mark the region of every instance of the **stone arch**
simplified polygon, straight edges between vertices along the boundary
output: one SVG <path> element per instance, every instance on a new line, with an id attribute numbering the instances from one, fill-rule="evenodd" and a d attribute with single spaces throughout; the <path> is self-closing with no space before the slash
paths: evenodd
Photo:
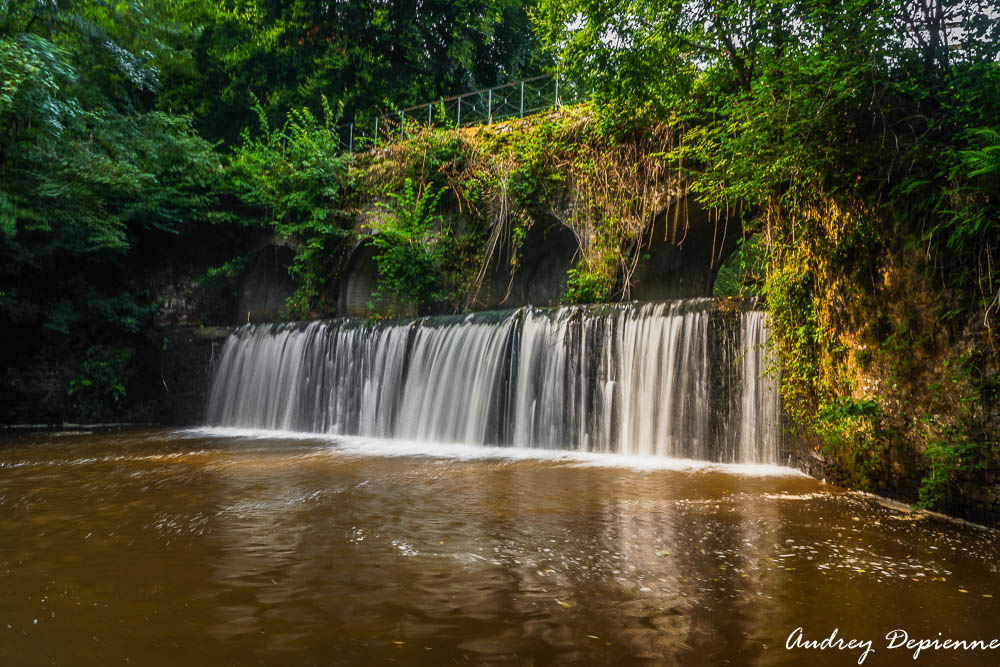
<path id="1" fill-rule="evenodd" d="M 342 316 L 355 317 L 364 317 L 372 312 L 370 305 L 375 307 L 375 312 L 380 312 L 375 296 L 378 286 L 378 269 L 375 259 L 377 251 L 369 236 L 359 240 L 350 253 L 341 276 L 338 306 L 338 314 Z"/>
<path id="2" fill-rule="evenodd" d="M 509 270 L 511 258 L 509 248 L 497 253 L 492 260 L 474 304 L 479 308 L 517 308 L 525 305 L 546 306 L 558 305 L 565 293 L 568 269 L 572 267 L 578 251 L 576 238 L 570 229 L 556 222 L 536 222 L 528 230 L 518 258 L 518 265 L 512 277 Z"/>
<path id="3" fill-rule="evenodd" d="M 280 319 L 287 311 L 287 300 L 295 294 L 296 286 L 288 271 L 295 257 L 295 247 L 279 241 L 260 245 L 250 266 L 241 276 L 238 287 L 238 299 L 236 317 L 236 322 L 264 322 Z"/>
<path id="4" fill-rule="evenodd" d="M 739 213 L 731 213 L 728 217 L 711 215 L 693 200 L 689 198 L 686 211 L 688 226 L 685 234 L 682 211 L 680 220 L 674 225 L 674 209 L 663 210 L 655 217 L 649 234 L 645 237 L 637 264 L 630 281 L 629 298 L 636 300 L 651 300 L 711 296 L 717 272 L 722 265 L 737 248 L 742 234 L 742 221 Z"/>

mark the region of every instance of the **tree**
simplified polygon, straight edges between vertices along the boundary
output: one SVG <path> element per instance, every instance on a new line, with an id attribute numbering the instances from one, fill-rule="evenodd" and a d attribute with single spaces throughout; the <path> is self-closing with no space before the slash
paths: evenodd
<path id="1" fill-rule="evenodd" d="M 321 95 L 342 108 L 346 122 L 370 114 L 386 102 L 403 107 L 541 72 L 546 63 L 530 27 L 527 4 L 513 0 L 353 0 L 349 2 L 317 3 L 306 0 L 240 0 L 221 3 L 187 0 L 184 11 L 205 26 L 194 49 L 199 77 L 190 90 L 193 108 L 206 135 L 235 143 L 241 128 L 254 123 L 251 96 L 258 95 L 271 123 L 278 124 L 289 109 L 308 107 L 318 113 Z"/>
<path id="2" fill-rule="evenodd" d="M 762 285 L 782 359 L 782 390 L 786 407 L 803 432 L 819 436 L 848 484 L 891 493 L 900 461 L 921 461 L 921 501 L 938 505 L 959 496 L 956 485 L 979 467 L 1000 457 L 995 404 L 1000 367 L 995 335 L 1000 313 L 1000 186 L 997 157 L 1000 146 L 1000 21 L 991 5 L 973 0 L 840 0 L 704 0 L 692 1 L 542 0 L 535 16 L 549 46 L 559 52 L 565 67 L 593 84 L 600 129 L 612 136 L 651 124 L 668 127 L 677 147 L 662 158 L 686 177 L 690 191 L 705 207 L 723 211 L 738 205 L 745 211 L 744 231 L 758 235 L 765 258 L 754 281 Z M 976 341 L 964 352 L 942 342 Z"/>
<path id="3" fill-rule="evenodd" d="M 152 307 L 139 296 L 131 276 L 142 267 L 131 264 L 144 244 L 156 245 L 163 236 L 179 236 L 205 221 L 212 198 L 210 190 L 220 163 L 211 147 L 195 133 L 188 118 L 153 110 L 160 72 L 159 62 L 172 56 L 152 26 L 164 24 L 139 3 L 18 1 L 0 3 L 0 182 L 0 320 L 9 340 L 32 346 L 52 336 L 68 336 L 79 326 L 103 335 L 138 332 Z"/>

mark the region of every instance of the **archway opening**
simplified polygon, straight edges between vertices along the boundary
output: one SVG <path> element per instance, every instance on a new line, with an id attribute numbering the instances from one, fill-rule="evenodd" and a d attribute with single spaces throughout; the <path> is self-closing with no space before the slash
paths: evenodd
<path id="1" fill-rule="evenodd" d="M 742 236 L 742 222 L 739 214 L 731 214 L 728 219 L 721 216 L 711 215 L 694 201 L 688 200 L 686 212 L 676 216 L 673 209 L 661 212 L 654 220 L 653 226 L 639 251 L 639 259 L 630 280 L 629 298 L 642 301 L 711 296 L 720 269 L 738 246 Z"/>
<path id="2" fill-rule="evenodd" d="M 375 258 L 377 251 L 370 238 L 361 240 L 350 255 L 342 274 L 338 311 L 341 316 L 356 317 L 363 317 L 373 313 L 380 313 L 381 301 L 377 298 L 378 282 L 378 268 Z"/>

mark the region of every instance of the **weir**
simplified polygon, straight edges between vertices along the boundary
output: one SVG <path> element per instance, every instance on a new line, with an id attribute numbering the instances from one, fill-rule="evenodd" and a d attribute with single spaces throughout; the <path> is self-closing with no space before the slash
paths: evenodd
<path id="1" fill-rule="evenodd" d="M 705 298 L 658 302 L 515 310 L 382 323 L 351 319 L 242 326 L 231 334 L 224 344 L 210 392 L 205 421 L 212 426 L 295 431 L 388 438 L 687 458 L 736 463 L 776 463 L 784 457 L 780 427 L 781 407 L 774 380 L 767 375 L 767 324 L 762 311 L 721 308 L 717 300 Z"/>

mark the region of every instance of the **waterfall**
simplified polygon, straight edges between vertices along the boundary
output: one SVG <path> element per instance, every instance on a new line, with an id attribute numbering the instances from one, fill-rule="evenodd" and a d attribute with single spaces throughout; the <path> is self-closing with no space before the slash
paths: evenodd
<path id="1" fill-rule="evenodd" d="M 779 460 L 781 411 L 776 386 L 766 373 L 766 319 L 760 311 L 721 313 L 710 298 L 677 301 L 483 313 L 386 323 L 340 320 L 242 326 L 231 334 L 223 346 L 208 400 L 206 421 L 213 426 L 296 431 L 486 445 L 499 445 L 769 464 Z"/>
<path id="2" fill-rule="evenodd" d="M 691 302 L 609 306 L 596 310 L 564 308 L 553 311 L 526 311 L 519 349 L 514 418 L 514 444 L 591 451 L 698 458 L 707 458 L 709 414 L 698 407 L 708 405 L 707 311 L 690 308 Z"/>
<path id="3" fill-rule="evenodd" d="M 767 339 L 768 331 L 764 314 L 758 310 L 741 314 L 740 323 L 740 337 L 743 347 L 740 421 L 738 430 L 740 461 L 750 463 L 765 463 L 778 461 L 781 407 L 777 385 L 769 376 L 767 353 Z"/>

